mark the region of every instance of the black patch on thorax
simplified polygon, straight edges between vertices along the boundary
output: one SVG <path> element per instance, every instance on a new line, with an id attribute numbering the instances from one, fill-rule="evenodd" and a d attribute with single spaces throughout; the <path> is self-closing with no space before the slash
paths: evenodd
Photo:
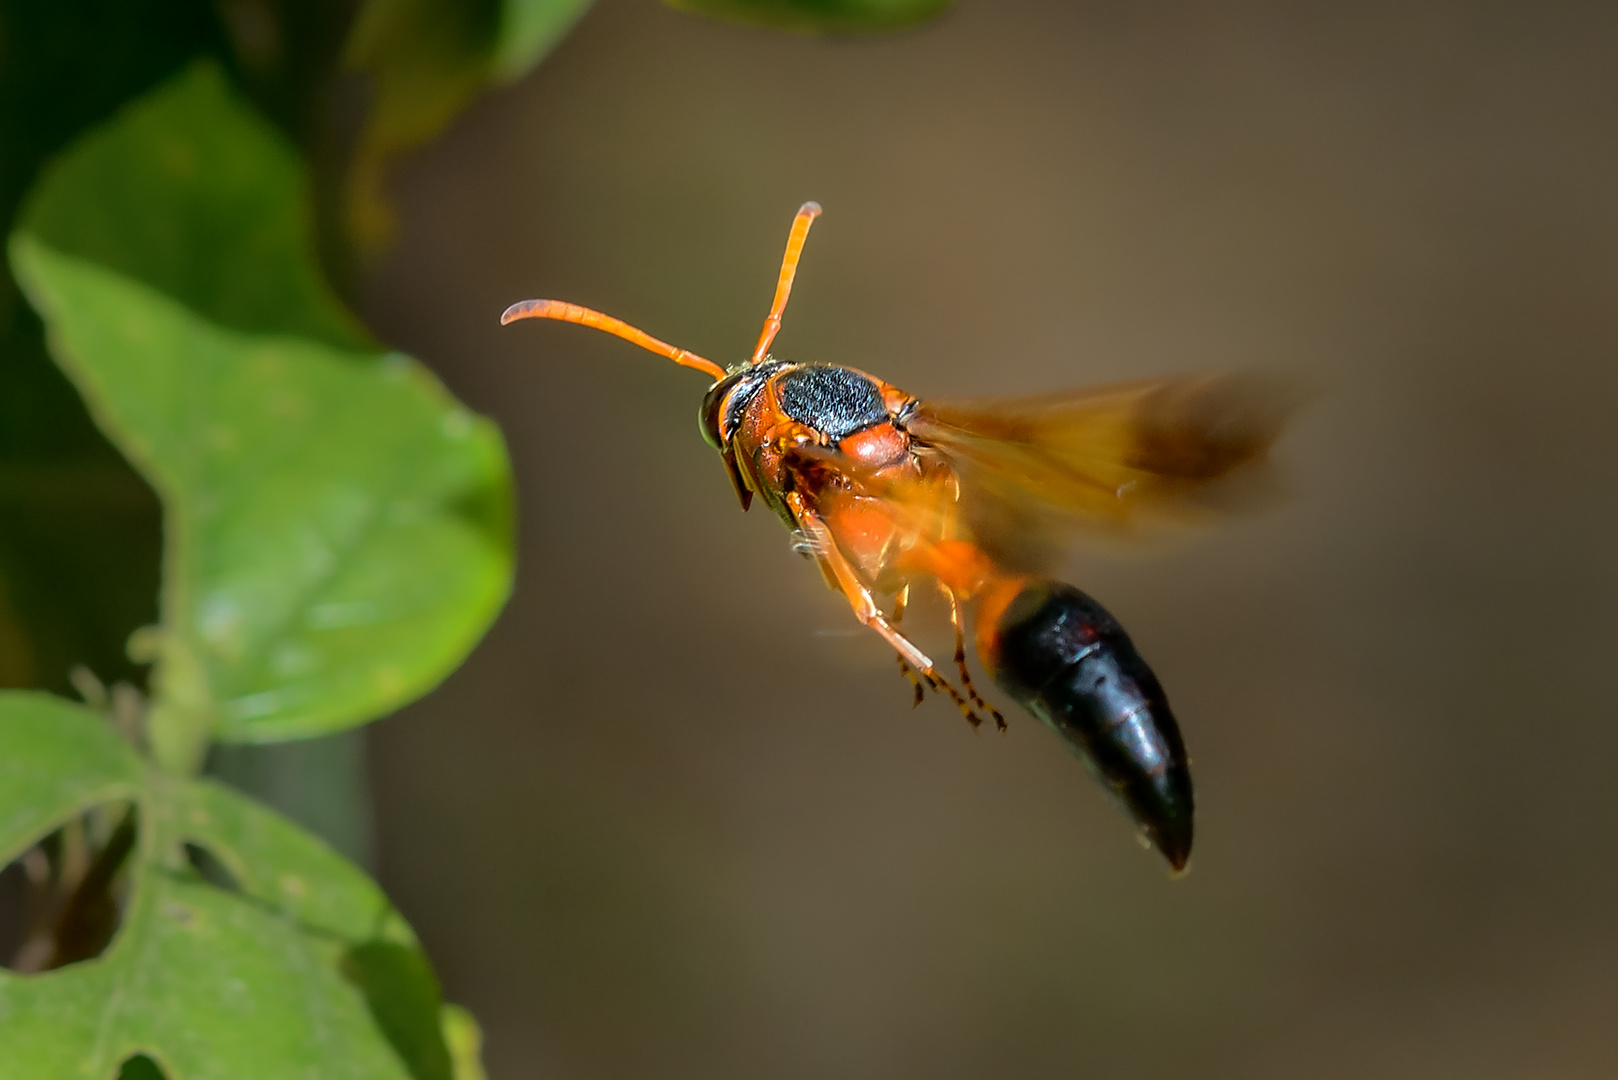
<path id="1" fill-rule="evenodd" d="M 888 416 L 879 389 L 870 379 L 850 369 L 827 365 L 810 365 L 789 369 L 776 380 L 777 397 L 782 410 L 791 419 L 824 434 L 834 441 L 887 420 Z"/>

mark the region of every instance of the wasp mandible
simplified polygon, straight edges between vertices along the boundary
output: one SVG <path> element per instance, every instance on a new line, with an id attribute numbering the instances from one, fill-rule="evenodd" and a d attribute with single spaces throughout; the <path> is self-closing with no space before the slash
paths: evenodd
<path id="1" fill-rule="evenodd" d="M 947 695 L 976 728 L 987 713 L 1003 731 L 1006 721 L 975 689 L 966 662 L 963 604 L 974 602 L 976 655 L 1002 691 L 1051 728 L 1083 759 L 1177 872 L 1186 864 L 1193 837 L 1193 793 L 1186 750 L 1163 689 L 1118 622 L 1089 595 L 1046 575 L 1063 533 L 1080 524 L 1128 527 L 1149 519 L 1182 518 L 1224 505 L 1236 479 L 1265 456 L 1291 403 L 1258 376 L 1176 376 L 1020 399 L 928 403 L 865 372 L 834 364 L 788 362 L 771 356 L 808 231 L 822 208 L 809 201 L 793 220 L 770 312 L 750 358 L 727 369 L 593 309 L 550 299 L 520 301 L 503 312 L 502 325 L 527 318 L 562 320 L 606 331 L 712 378 L 699 413 L 702 436 L 718 451 L 744 511 L 757 495 L 791 530 L 795 549 L 817 563 L 829 587 L 845 596 L 856 619 L 891 645 L 919 703 L 928 689 Z M 913 583 L 929 580 L 942 590 L 954 632 L 956 685 L 900 628 Z"/>

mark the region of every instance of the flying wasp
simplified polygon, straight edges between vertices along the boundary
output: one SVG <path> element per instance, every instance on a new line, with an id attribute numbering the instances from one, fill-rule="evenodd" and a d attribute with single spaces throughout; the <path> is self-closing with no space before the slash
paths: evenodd
<path id="1" fill-rule="evenodd" d="M 1150 521 L 1201 516 L 1236 499 L 1275 438 L 1292 402 L 1273 382 L 1251 375 L 1182 375 L 1018 399 L 928 403 L 865 372 L 834 364 L 788 362 L 771 356 L 808 231 L 822 208 L 809 201 L 793 220 L 770 312 L 751 358 L 728 369 L 593 309 L 541 298 L 509 306 L 500 322 L 543 317 L 587 326 L 618 336 L 713 379 L 699 411 L 702 436 L 717 450 L 744 511 L 757 496 L 792 532 L 794 548 L 817 563 L 829 587 L 845 596 L 856 619 L 890 644 L 919 704 L 928 689 L 948 696 L 975 727 L 988 715 L 1002 731 L 1006 721 L 976 690 L 966 664 L 964 604 L 974 603 L 976 655 L 1002 691 L 1055 731 L 1082 758 L 1176 872 L 1184 868 L 1192 845 L 1194 800 L 1187 753 L 1165 693 L 1117 620 L 1085 592 L 1046 575 L 1067 534 L 1085 525 L 1127 529 Z M 947 603 L 955 641 L 952 679 L 901 630 L 912 584 L 934 582 Z"/>

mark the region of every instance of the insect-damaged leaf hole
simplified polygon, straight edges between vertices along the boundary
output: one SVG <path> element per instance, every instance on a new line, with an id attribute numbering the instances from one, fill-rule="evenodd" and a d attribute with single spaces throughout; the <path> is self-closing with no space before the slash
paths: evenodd
<path id="1" fill-rule="evenodd" d="M 187 863 L 194 872 L 207 883 L 226 892 L 241 893 L 242 889 L 239 881 L 224 863 L 205 847 L 188 841 L 183 847 Z"/>
<path id="2" fill-rule="evenodd" d="M 166 1075 L 152 1058 L 144 1054 L 135 1054 L 123 1061 L 117 1080 L 167 1080 Z"/>
<path id="3" fill-rule="evenodd" d="M 138 813 L 134 803 L 119 801 L 97 805 L 75 815 L 31 845 L 0 872 L 0 965 L 24 975 L 57 969 L 101 955 L 113 941 L 121 925 L 129 894 L 131 854 L 135 849 L 139 830 Z"/>

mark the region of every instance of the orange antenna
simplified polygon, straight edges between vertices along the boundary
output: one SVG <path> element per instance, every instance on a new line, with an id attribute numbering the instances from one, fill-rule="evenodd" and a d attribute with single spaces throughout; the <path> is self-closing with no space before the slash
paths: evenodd
<path id="1" fill-rule="evenodd" d="M 803 204 L 794 219 L 783 258 L 773 303 L 750 363 L 761 363 L 781 326 L 783 313 L 788 301 L 800 257 L 811 223 L 823 211 L 818 203 L 810 201 Z"/>
<path id="2" fill-rule="evenodd" d="M 618 319 L 579 305 L 555 300 L 535 299 L 518 302 L 507 308 L 500 318 L 502 326 L 524 318 L 544 318 L 588 326 L 620 337 L 679 364 L 708 374 L 717 382 L 727 374 L 718 364 L 685 350 L 674 347 Z"/>

